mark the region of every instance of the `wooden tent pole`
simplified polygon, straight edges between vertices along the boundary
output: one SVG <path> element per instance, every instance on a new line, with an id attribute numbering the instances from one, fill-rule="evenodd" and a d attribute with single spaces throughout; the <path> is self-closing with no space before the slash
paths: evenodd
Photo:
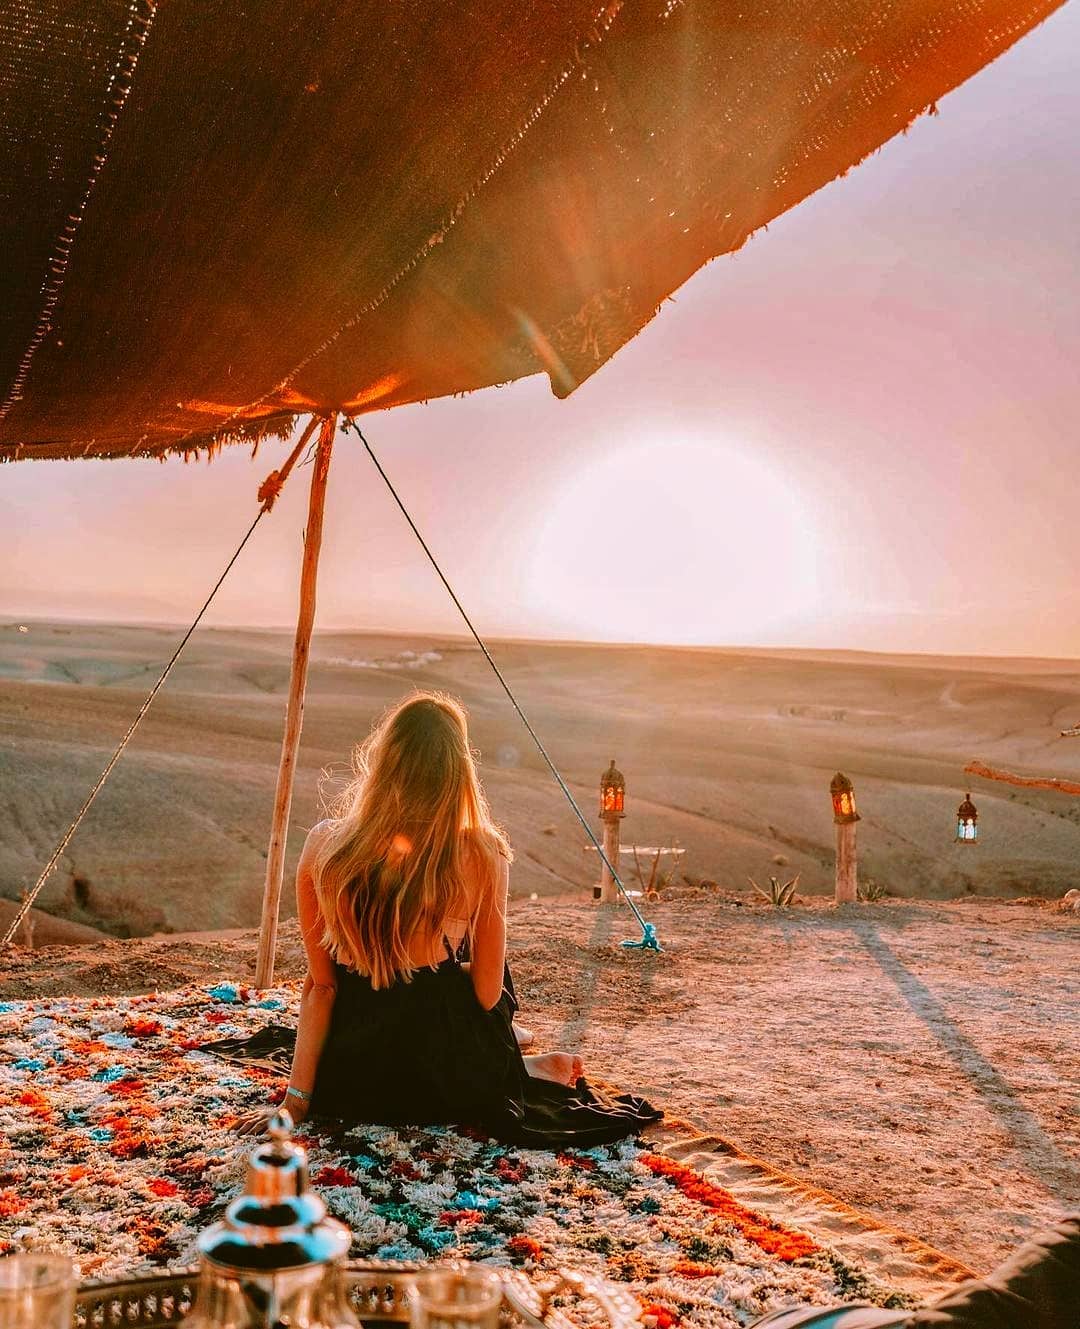
<path id="1" fill-rule="evenodd" d="M 293 651 L 289 692 L 268 852 L 255 981 L 256 988 L 265 989 L 273 983 L 276 943 L 288 829 L 297 755 L 301 733 L 310 644 L 315 612 L 318 567 L 329 466 L 336 425 L 336 414 L 323 419 L 315 456 L 304 542 L 298 618 Z"/>

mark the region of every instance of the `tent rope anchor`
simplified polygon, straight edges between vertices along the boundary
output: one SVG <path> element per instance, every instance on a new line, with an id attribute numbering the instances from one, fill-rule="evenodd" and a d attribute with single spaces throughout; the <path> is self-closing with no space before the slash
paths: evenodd
<path id="1" fill-rule="evenodd" d="M 648 950 L 658 953 L 662 951 L 655 925 L 647 921 L 622 882 L 616 867 L 610 861 L 601 844 L 562 775 L 556 766 L 458 597 L 368 441 L 354 419 L 345 420 L 343 429 L 352 429 L 359 439 L 398 508 L 416 538 L 428 560 L 544 761 L 603 863 L 609 871 L 619 891 L 642 929 L 641 940 L 626 940 L 620 943 L 623 948 Z"/>

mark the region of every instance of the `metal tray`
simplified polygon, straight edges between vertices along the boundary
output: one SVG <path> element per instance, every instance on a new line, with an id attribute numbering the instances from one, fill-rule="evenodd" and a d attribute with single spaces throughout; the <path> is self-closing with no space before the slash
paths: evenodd
<path id="1" fill-rule="evenodd" d="M 611 1329 L 636 1329 L 641 1315 L 636 1300 L 625 1290 L 567 1268 L 552 1279 L 549 1285 L 537 1286 L 520 1271 L 499 1270 L 503 1285 L 503 1329 L 579 1329 L 579 1323 L 567 1301 L 571 1296 L 595 1307 L 588 1321 L 606 1320 Z M 178 1323 L 192 1310 L 198 1283 L 198 1270 L 186 1269 L 123 1281 L 84 1283 L 77 1291 L 72 1329 L 165 1329 Z M 411 1276 L 424 1266 L 391 1262 L 349 1262 L 346 1275 L 350 1297 L 356 1313 L 365 1325 L 409 1322 L 408 1289 Z"/>

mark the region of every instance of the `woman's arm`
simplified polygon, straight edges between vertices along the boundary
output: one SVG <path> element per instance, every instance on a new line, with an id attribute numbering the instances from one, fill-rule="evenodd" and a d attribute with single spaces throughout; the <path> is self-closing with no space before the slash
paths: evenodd
<path id="1" fill-rule="evenodd" d="M 317 826 L 309 834 L 297 866 L 296 889 L 298 917 L 308 962 L 308 970 L 303 986 L 294 1052 L 287 1096 L 283 1104 L 298 1124 L 307 1116 L 318 1063 L 328 1033 L 337 990 L 336 975 L 333 960 L 322 942 L 323 924 L 314 883 L 313 866 L 322 828 Z M 258 1133 L 264 1129 L 268 1113 L 246 1115 L 237 1125 L 244 1134 Z"/>
<path id="2" fill-rule="evenodd" d="M 477 1001 L 487 1010 L 493 1009 L 502 995 L 506 952 L 506 905 L 508 889 L 509 865 L 501 855 L 496 855 L 494 874 L 489 876 L 477 913 L 469 971 Z"/>

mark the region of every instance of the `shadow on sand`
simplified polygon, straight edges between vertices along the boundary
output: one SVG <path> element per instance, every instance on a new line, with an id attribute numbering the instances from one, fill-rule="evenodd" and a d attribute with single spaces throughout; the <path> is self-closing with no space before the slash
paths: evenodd
<path id="1" fill-rule="evenodd" d="M 592 953 L 598 948 L 611 944 L 614 938 L 622 939 L 639 931 L 629 910 L 622 906 L 598 905 L 582 963 L 568 988 L 581 996 L 575 1012 L 563 1025 L 555 1037 L 554 1046 L 565 1049 L 579 1048 L 590 1024 L 597 1002 L 597 978 L 605 964 Z M 646 962 L 650 958 L 647 954 L 640 973 L 643 980 L 642 1009 L 647 1007 L 646 1000 L 653 976 L 653 967 Z"/>
<path id="2" fill-rule="evenodd" d="M 947 1013 L 943 1005 L 926 984 L 907 968 L 885 939 L 874 921 L 867 919 L 850 919 L 846 925 L 893 984 L 911 1010 L 936 1039 L 995 1117 L 1009 1133 L 1030 1172 L 1042 1182 L 1064 1203 L 1080 1204 L 1080 1171 L 1045 1132 L 998 1070 L 961 1031 Z"/>

